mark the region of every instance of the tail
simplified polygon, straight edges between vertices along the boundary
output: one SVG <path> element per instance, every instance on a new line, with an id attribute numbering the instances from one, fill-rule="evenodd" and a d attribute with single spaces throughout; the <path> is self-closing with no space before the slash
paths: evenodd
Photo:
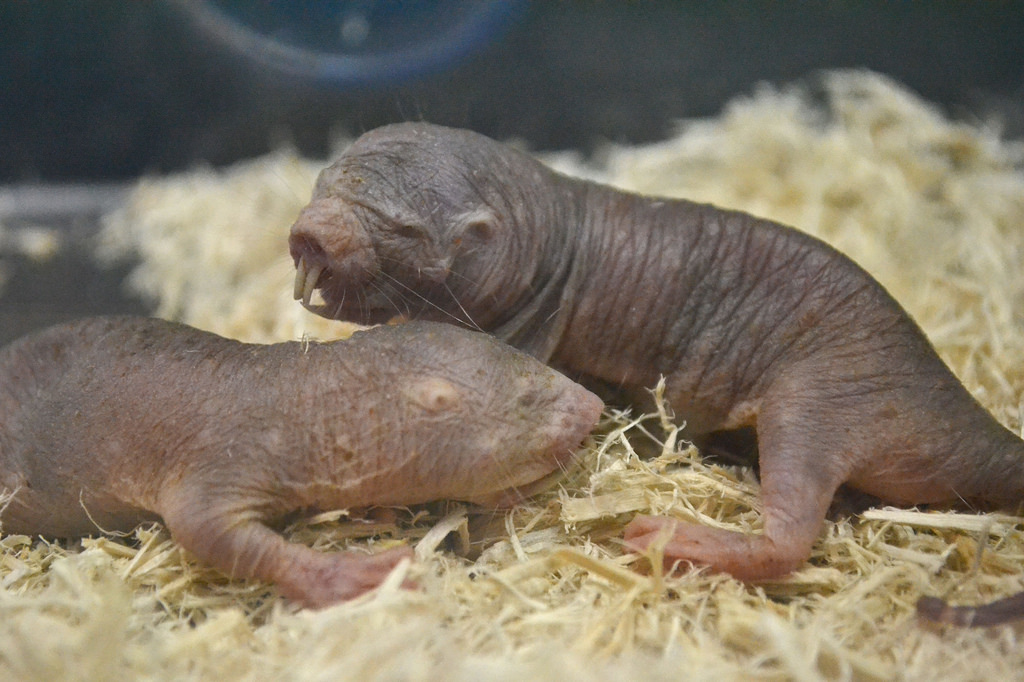
<path id="1" fill-rule="evenodd" d="M 963 606 L 951 606 L 945 601 L 936 597 L 922 597 L 917 604 L 917 613 L 920 618 L 937 623 L 965 627 L 988 627 L 1024 619 L 1024 591 L 1008 597 L 975 607 Z"/>

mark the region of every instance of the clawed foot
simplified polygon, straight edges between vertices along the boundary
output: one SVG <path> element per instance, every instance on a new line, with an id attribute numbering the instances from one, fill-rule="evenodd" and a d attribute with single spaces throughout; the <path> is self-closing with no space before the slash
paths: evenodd
<path id="1" fill-rule="evenodd" d="M 681 569 L 706 566 L 716 570 L 721 570 L 708 558 L 705 544 L 710 538 L 703 531 L 711 530 L 705 527 L 659 516 L 638 516 L 624 528 L 624 537 L 627 548 L 637 552 L 647 552 L 653 548 L 661 549 L 664 570 L 668 573 Z"/>
<path id="2" fill-rule="evenodd" d="M 401 561 L 413 558 L 412 548 L 402 547 L 371 555 L 348 552 L 324 553 L 314 566 L 294 566 L 286 575 L 278 576 L 276 581 L 282 594 L 308 608 L 324 608 L 330 605 L 355 598 L 379 586 L 390 574 Z M 415 584 L 407 580 L 402 586 L 408 589 L 414 588 Z"/>
<path id="3" fill-rule="evenodd" d="M 625 528 L 624 535 L 627 547 L 635 551 L 643 552 L 664 542 L 663 559 L 664 570 L 668 572 L 689 566 L 706 566 L 717 572 L 724 572 L 744 581 L 771 579 L 785 575 L 801 565 L 808 558 L 796 547 L 782 547 L 763 535 L 751 535 L 683 522 L 666 517 L 650 516 L 638 516 Z"/>

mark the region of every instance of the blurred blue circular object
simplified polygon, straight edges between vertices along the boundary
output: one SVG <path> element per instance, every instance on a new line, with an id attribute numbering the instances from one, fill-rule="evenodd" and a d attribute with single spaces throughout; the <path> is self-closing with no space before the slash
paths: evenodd
<path id="1" fill-rule="evenodd" d="M 495 41 L 525 12 L 527 0 L 269 0 L 261 2 L 234 0 L 165 0 L 184 13 L 198 31 L 250 62 L 316 85 L 339 88 L 392 85 L 422 75 L 452 67 L 467 56 Z"/>

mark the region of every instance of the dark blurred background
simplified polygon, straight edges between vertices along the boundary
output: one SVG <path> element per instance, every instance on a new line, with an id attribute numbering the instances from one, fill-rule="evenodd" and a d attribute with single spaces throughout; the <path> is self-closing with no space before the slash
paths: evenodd
<path id="1" fill-rule="evenodd" d="M 188 169 L 200 162 L 218 165 L 261 154 L 287 141 L 312 157 L 324 157 L 337 133 L 356 133 L 390 121 L 420 119 L 474 129 L 497 138 L 521 137 L 535 149 L 591 148 L 603 142 L 636 143 L 664 138 L 678 118 L 713 115 L 730 99 L 762 81 L 781 83 L 813 78 L 817 70 L 858 66 L 890 75 L 959 118 L 1001 121 L 1008 137 L 1024 136 L 1024 1 L 820 2 L 521 1 L 513 2 L 385 0 L 233 2 L 229 0 L 69 1 L 0 2 L 0 222 L 8 227 L 41 222 L 87 236 L 99 214 L 118 201 L 123 187 L 142 174 Z M 8 281 L 0 295 L 0 341 L 60 316 L 139 308 L 118 294 L 117 274 L 98 274 L 74 252 L 58 254 L 55 266 L 30 263 L 0 251 Z"/>

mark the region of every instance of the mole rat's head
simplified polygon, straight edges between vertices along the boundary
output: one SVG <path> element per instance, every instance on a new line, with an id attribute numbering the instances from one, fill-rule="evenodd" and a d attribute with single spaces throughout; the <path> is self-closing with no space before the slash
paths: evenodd
<path id="1" fill-rule="evenodd" d="M 395 389 L 388 403 L 401 410 L 390 433 L 398 440 L 387 448 L 398 459 L 392 465 L 408 473 L 403 486 L 419 491 L 423 501 L 443 498 L 464 500 L 490 506 L 508 506 L 537 491 L 562 471 L 599 418 L 603 405 L 597 396 L 551 368 L 489 336 L 445 324 L 413 322 L 356 333 L 376 335 L 378 341 L 391 338 L 397 357 L 391 364 L 402 369 L 392 382 Z"/>
<path id="2" fill-rule="evenodd" d="M 324 316 L 370 324 L 400 317 L 435 319 L 486 328 L 495 310 L 506 310 L 530 287 L 531 259 L 521 255 L 515 214 L 523 202 L 523 184 L 541 174 L 540 164 L 477 133 L 420 123 L 384 126 L 361 136 L 335 163 L 320 173 L 310 204 L 303 210 L 290 231 L 290 250 L 297 269 L 294 295 L 308 308 Z M 311 304 L 313 290 L 320 289 L 324 305 Z"/>

